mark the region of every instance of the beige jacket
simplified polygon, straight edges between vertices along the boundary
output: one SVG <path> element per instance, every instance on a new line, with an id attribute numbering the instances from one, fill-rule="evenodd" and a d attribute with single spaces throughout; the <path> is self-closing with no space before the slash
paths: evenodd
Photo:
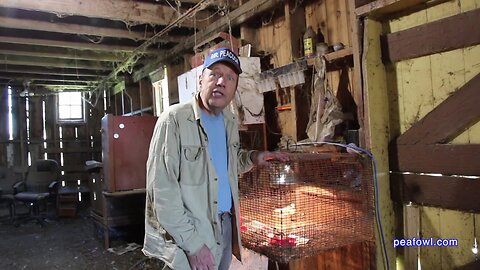
<path id="1" fill-rule="evenodd" d="M 217 247 L 221 237 L 221 230 L 217 212 L 218 180 L 215 170 L 208 152 L 208 138 L 203 129 L 200 117 L 200 109 L 197 101 L 198 95 L 189 104 L 178 104 L 171 107 L 159 117 L 151 140 L 147 165 L 145 235 L 143 251 L 145 255 L 158 258 L 166 262 L 168 266 L 174 269 L 190 269 L 186 255 L 196 253 L 204 243 L 208 246 L 214 255 L 218 266 L 220 252 Z M 233 206 L 237 214 L 239 210 L 238 173 L 246 171 L 252 167 L 251 152 L 240 149 L 238 129 L 236 117 L 226 108 L 223 113 L 227 132 L 228 164 L 230 184 L 233 198 Z M 240 260 L 241 245 L 238 219 L 233 219 L 233 253 Z"/>

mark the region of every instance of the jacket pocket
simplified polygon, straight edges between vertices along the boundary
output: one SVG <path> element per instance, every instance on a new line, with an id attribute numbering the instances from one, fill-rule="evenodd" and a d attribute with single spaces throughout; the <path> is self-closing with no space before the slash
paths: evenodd
<path id="1" fill-rule="evenodd" d="M 181 173 L 180 179 L 180 183 L 184 185 L 199 185 L 203 184 L 206 180 L 207 175 L 206 166 L 206 151 L 205 147 L 193 145 L 186 145 L 182 146 L 181 163 L 180 169 Z"/>

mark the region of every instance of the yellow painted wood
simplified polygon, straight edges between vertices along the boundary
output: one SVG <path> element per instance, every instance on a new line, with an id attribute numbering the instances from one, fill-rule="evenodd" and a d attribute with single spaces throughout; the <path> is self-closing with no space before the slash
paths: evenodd
<path id="1" fill-rule="evenodd" d="M 465 84 L 465 66 L 463 48 L 451 51 L 437 54 L 431 56 L 432 82 L 434 101 L 434 105 L 437 106 L 445 100 L 459 88 Z M 468 143 L 469 137 L 469 133 L 465 132 L 454 138 L 451 143 Z"/>
<path id="2" fill-rule="evenodd" d="M 460 10 L 460 6 L 458 0 L 454 0 L 456 1 L 448 1 L 442 4 L 433 6 L 426 10 L 427 14 L 427 21 L 430 22 L 436 21 L 445 18 L 458 14 L 459 14 Z"/>
<path id="3" fill-rule="evenodd" d="M 471 213 L 467 213 L 453 210 L 441 209 L 439 213 L 440 217 L 441 226 L 440 237 L 445 238 L 458 238 L 463 235 L 468 237 L 462 239 L 473 240 L 473 217 Z"/>
<path id="4" fill-rule="evenodd" d="M 437 106 L 446 99 L 465 83 L 465 73 L 463 49 L 456 50 L 433 55 L 431 57 L 432 82 L 434 101 L 434 106 Z"/>
<path id="5" fill-rule="evenodd" d="M 429 112 L 433 109 L 433 92 L 431 78 L 431 70 L 430 68 L 431 64 L 429 56 L 403 61 L 405 64 L 403 67 L 403 86 L 404 98 L 403 103 L 405 114 L 405 126 L 407 130 L 409 128 L 414 124 L 425 116 Z"/>
<path id="6" fill-rule="evenodd" d="M 469 47 L 464 49 L 465 71 L 465 81 L 468 81 L 476 75 L 480 73 L 480 45 Z M 479 144 L 480 142 L 480 121 L 468 129 L 469 135 L 469 142 Z M 477 8 L 480 8 L 480 0 L 477 0 Z"/>
<path id="7" fill-rule="evenodd" d="M 460 7 L 463 13 L 464 12 L 469 11 L 478 8 L 480 8 L 480 0 L 473 0 L 475 1 L 469 0 L 460 0 L 459 3 L 460 3 Z"/>
<path id="8" fill-rule="evenodd" d="M 386 77 L 385 70 L 380 57 L 381 53 L 379 37 L 382 32 L 382 26 L 379 22 L 367 19 L 365 25 L 364 62 L 363 60 L 364 70 L 366 108 L 368 108 L 368 113 L 366 113 L 366 125 L 368 136 L 366 136 L 367 144 L 376 158 L 377 165 L 379 196 L 378 200 L 380 207 L 381 222 L 382 222 L 386 244 L 387 253 L 389 258 L 390 269 L 395 269 L 395 251 L 391 244 L 393 237 L 394 219 L 392 203 L 390 196 L 389 178 L 388 153 L 385 149 L 388 149 L 388 134 L 389 110 L 387 92 Z M 382 258 L 382 249 L 377 231 L 377 269 L 384 269 Z"/>
<path id="9" fill-rule="evenodd" d="M 391 32 L 396 32 L 398 31 L 407 29 L 424 24 L 427 20 L 426 17 L 427 15 L 425 10 L 420 10 L 422 11 L 415 12 L 397 19 L 391 20 L 389 23 Z"/>
<path id="10" fill-rule="evenodd" d="M 413 238 L 420 239 L 420 207 L 412 205 L 403 205 L 404 225 L 403 223 L 404 231 L 404 238 L 409 239 Z M 416 269 L 418 265 L 419 252 L 420 248 L 418 247 L 404 247 L 404 266 L 400 269 Z M 399 261 L 397 259 L 397 264 Z"/>
<path id="11" fill-rule="evenodd" d="M 421 222 L 420 235 L 424 238 L 439 238 L 440 234 L 440 209 L 432 207 L 422 207 L 421 214 Z M 437 247 L 420 247 L 420 264 L 422 269 L 438 269 L 441 264 L 441 248 Z"/>
<path id="12" fill-rule="evenodd" d="M 404 132 L 413 124 L 424 116 L 470 79 L 480 72 L 480 45 L 467 48 L 399 62 L 395 64 L 389 69 L 392 74 L 388 74 L 389 94 L 397 93 L 397 97 L 390 97 L 392 111 L 398 115 L 391 115 L 391 121 L 399 121 L 390 126 L 399 126 L 400 134 Z M 431 207 L 421 207 L 421 225 L 420 232 L 423 238 L 454 238 L 459 239 L 459 246 L 446 248 L 434 247 L 421 247 L 420 252 L 420 260 L 422 269 L 453 269 L 473 260 L 472 250 L 474 230 L 480 235 L 479 226 L 473 228 L 473 215 L 468 213 Z M 444 3 L 426 10 L 417 12 L 385 23 L 385 28 L 392 32 L 406 29 L 480 7 L 480 0 L 458 0 Z M 452 143 L 480 143 L 480 123 L 478 123 L 450 142 Z M 480 223 L 480 215 L 476 214 L 477 223 Z"/>
<path id="13" fill-rule="evenodd" d="M 405 63 L 400 62 L 395 64 L 394 69 L 396 69 L 396 73 L 393 76 L 393 78 L 396 78 L 395 86 L 397 90 L 397 99 L 396 106 L 398 106 L 398 118 L 399 132 L 400 134 L 404 133 L 407 129 L 407 123 L 406 118 L 405 107 L 403 106 L 404 96 L 404 87 L 403 82 L 404 80 L 403 75 L 403 71 L 405 67 Z"/>
<path id="14" fill-rule="evenodd" d="M 453 268 L 469 263 L 474 257 L 471 250 L 473 243 L 473 235 L 474 231 L 473 224 L 473 214 L 457 211 L 443 209 L 440 210 L 441 226 L 441 231 L 440 235 L 442 239 L 454 239 L 458 240 L 458 246 L 454 247 L 446 247 L 441 249 L 442 259 L 442 269 L 455 269 Z"/>

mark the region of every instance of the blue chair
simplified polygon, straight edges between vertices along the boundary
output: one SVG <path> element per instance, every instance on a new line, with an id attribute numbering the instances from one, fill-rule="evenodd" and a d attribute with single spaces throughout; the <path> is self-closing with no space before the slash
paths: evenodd
<path id="1" fill-rule="evenodd" d="M 45 220 L 46 216 L 41 213 L 42 210 L 46 212 L 47 206 L 47 201 L 56 195 L 56 191 L 58 187 L 58 183 L 60 172 L 60 168 L 57 162 L 51 159 L 47 159 L 45 160 L 38 160 L 30 166 L 24 181 L 19 182 L 14 185 L 14 199 L 17 201 L 22 202 L 29 207 L 29 215 L 25 218 L 15 218 L 15 225 L 18 226 L 20 221 L 25 221 L 36 220 L 42 227 L 46 225 Z"/>

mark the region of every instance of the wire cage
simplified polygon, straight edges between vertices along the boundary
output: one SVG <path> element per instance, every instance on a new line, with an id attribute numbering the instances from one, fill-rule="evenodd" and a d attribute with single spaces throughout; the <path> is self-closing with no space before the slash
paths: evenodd
<path id="1" fill-rule="evenodd" d="M 250 171 L 241 175 L 239 183 L 240 193 L 240 212 L 242 241 L 244 246 L 268 257 L 273 260 L 283 263 L 295 259 L 314 255 L 322 251 L 366 240 L 373 240 L 373 225 L 374 217 L 372 164 L 369 158 L 354 154 L 344 153 L 292 153 L 289 162 L 274 162 L 268 167 L 255 167 Z"/>

